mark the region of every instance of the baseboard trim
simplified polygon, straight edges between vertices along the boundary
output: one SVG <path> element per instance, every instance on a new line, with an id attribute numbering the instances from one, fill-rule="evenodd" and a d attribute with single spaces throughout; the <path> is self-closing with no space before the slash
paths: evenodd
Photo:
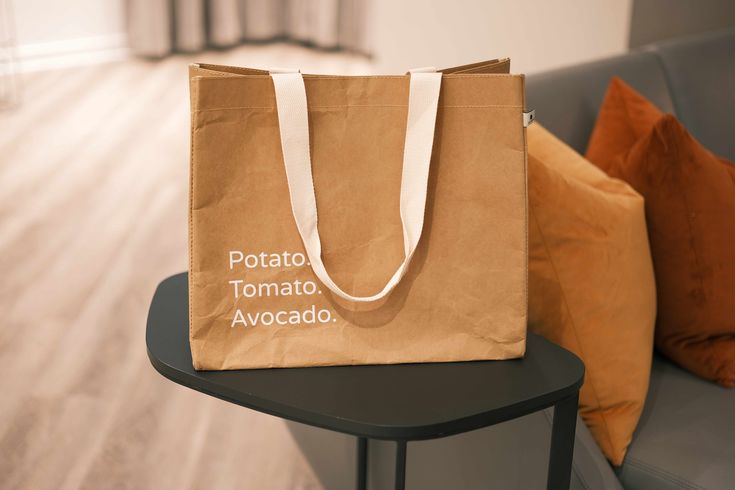
<path id="1" fill-rule="evenodd" d="M 120 33 L 104 36 L 88 37 L 42 43 L 19 45 L 16 50 L 17 56 L 16 60 L 18 69 L 22 72 L 29 72 L 68 68 L 124 60 L 130 56 L 125 34 Z"/>

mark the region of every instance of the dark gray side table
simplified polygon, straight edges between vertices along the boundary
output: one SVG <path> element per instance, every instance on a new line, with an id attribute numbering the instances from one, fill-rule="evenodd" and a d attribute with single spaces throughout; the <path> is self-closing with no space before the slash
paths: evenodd
<path id="1" fill-rule="evenodd" d="M 556 490 L 569 488 L 574 442 L 578 395 L 584 376 L 584 365 L 575 355 L 529 332 L 526 356 L 518 360 L 389 365 L 354 366 L 197 372 L 193 369 L 188 338 L 188 284 L 186 272 L 166 279 L 157 288 L 149 312 L 146 334 L 148 354 L 152 364 L 159 373 L 176 383 L 235 404 L 297 422 L 357 436 L 357 489 L 366 489 L 367 446 L 369 439 L 393 440 L 397 443 L 395 489 L 404 489 L 407 442 L 445 437 L 489 426 L 554 406 L 547 488 Z"/>

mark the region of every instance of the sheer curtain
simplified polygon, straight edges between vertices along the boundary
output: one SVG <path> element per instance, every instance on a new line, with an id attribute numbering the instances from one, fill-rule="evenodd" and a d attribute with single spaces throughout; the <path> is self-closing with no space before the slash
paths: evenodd
<path id="1" fill-rule="evenodd" d="M 126 13 L 129 43 L 132 52 L 140 56 L 161 57 L 173 52 L 194 52 L 210 47 L 223 48 L 246 42 L 260 42 L 288 40 L 326 49 L 342 49 L 369 54 L 369 44 L 366 33 L 369 0 L 126 0 Z"/>

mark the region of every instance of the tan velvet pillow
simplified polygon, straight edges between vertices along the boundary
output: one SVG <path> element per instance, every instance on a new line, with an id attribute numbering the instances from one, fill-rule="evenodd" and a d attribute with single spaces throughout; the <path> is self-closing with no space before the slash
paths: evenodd
<path id="1" fill-rule="evenodd" d="M 645 197 L 647 219 L 658 292 L 658 316 L 656 324 L 655 344 L 660 351 L 688 370 L 727 387 L 735 387 L 735 165 L 712 154 L 700 145 L 673 116 L 663 114 L 651 103 L 620 80 L 613 80 L 605 97 L 587 153 L 588 158 L 611 176 L 623 179 Z"/>
<path id="2" fill-rule="evenodd" d="M 648 387 L 653 346 L 653 331 L 655 315 L 655 289 L 642 198 L 626 184 L 609 177 L 536 123 L 528 129 L 529 177 L 529 315 L 531 329 L 576 353 L 586 364 L 586 378 L 580 394 L 580 414 L 608 459 L 615 465 L 621 464 L 642 410 Z"/>

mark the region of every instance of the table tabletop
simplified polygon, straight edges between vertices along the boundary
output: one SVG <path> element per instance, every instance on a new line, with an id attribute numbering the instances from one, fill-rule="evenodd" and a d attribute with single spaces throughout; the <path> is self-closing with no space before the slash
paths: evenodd
<path id="1" fill-rule="evenodd" d="M 209 395 L 255 410 L 310 425 L 367 438 L 411 441 L 443 437 L 495 424 L 546 408 L 577 393 L 583 381 L 584 365 L 574 354 L 532 333 L 528 333 L 525 358 L 511 360 L 413 364 L 262 369 L 221 371 L 197 371 L 193 369 L 188 334 L 188 284 L 186 272 L 165 279 L 157 288 L 149 311 L 146 338 L 149 359 L 157 371 L 174 382 Z"/>

